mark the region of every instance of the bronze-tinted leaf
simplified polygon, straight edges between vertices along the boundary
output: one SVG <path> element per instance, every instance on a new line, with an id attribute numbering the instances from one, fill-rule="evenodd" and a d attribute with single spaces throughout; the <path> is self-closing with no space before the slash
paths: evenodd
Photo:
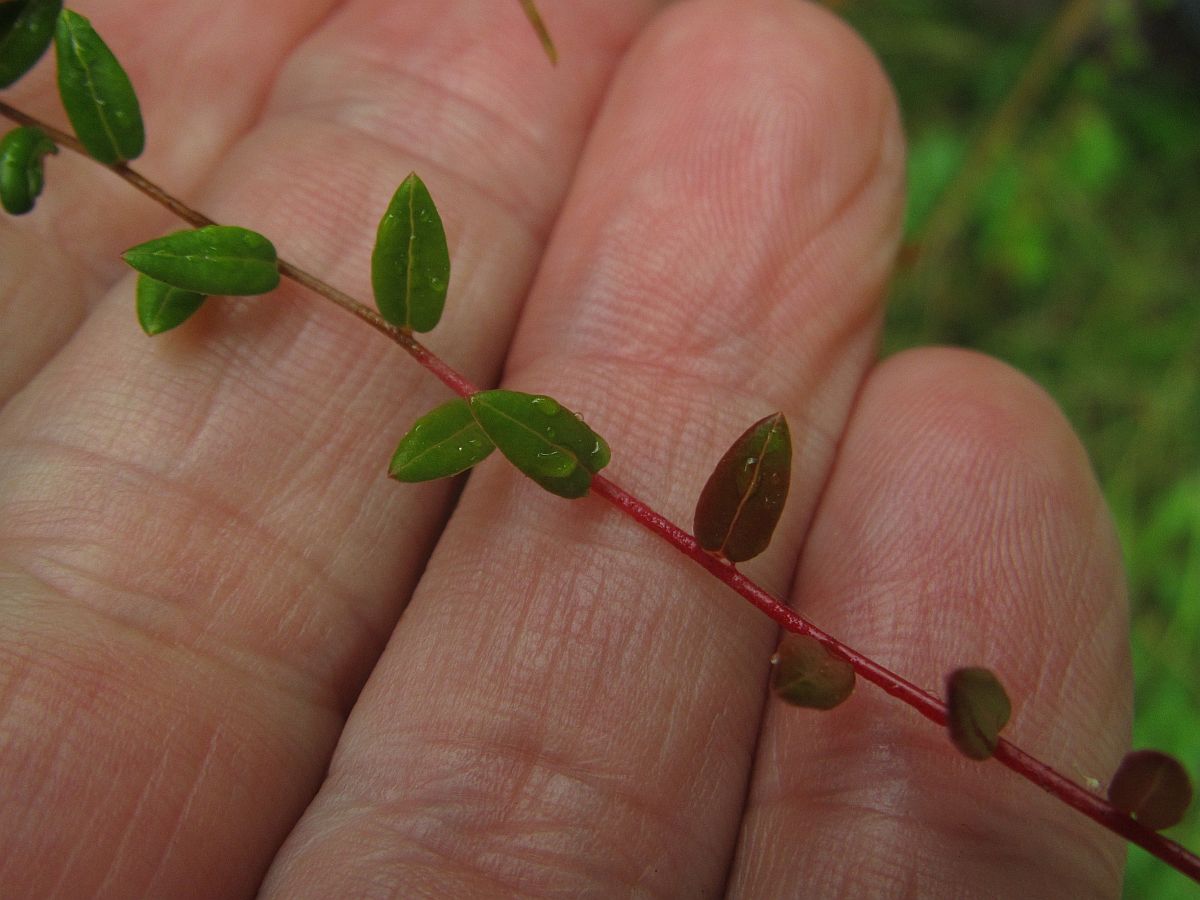
<path id="1" fill-rule="evenodd" d="M 972 759 L 985 760 L 992 756 L 998 743 L 1000 732 L 1011 716 L 1011 706 L 1008 696 L 996 676 L 986 668 L 971 667 L 954 670 L 947 679 L 948 726 L 951 740 L 962 753 Z"/>
<path id="2" fill-rule="evenodd" d="M 833 655 L 818 640 L 806 635 L 786 634 L 771 661 L 773 666 L 772 679 L 773 688 L 781 699 L 792 705 L 823 710 L 833 709 L 847 699 L 854 689 L 856 678 L 854 668 L 846 661 Z"/>
<path id="3" fill-rule="evenodd" d="M 792 451 L 790 433 L 782 413 L 775 413 L 757 422 L 739 437 L 718 463 L 703 489 L 695 511 L 694 532 L 702 548 L 734 562 L 750 559 L 766 549 L 781 515 L 789 486 Z"/>
<path id="4" fill-rule="evenodd" d="M 1109 800 L 1118 808 L 1136 817 L 1140 823 L 1153 830 L 1169 828 L 1181 821 L 1192 799 L 1192 787 L 1187 772 L 1179 761 L 1167 754 L 1154 750 L 1141 750 L 1128 753 L 1122 761 L 1108 789 Z"/>

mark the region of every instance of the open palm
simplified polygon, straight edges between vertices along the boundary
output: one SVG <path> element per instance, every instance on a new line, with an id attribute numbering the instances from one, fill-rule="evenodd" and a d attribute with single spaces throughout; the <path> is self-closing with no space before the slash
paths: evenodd
<path id="1" fill-rule="evenodd" d="M 183 328 L 150 341 L 138 329 L 122 250 L 180 225 L 84 159 L 50 160 L 47 193 L 31 217 L 0 222 L 0 848 L 5 897 L 473 897 L 477 896 L 1082 897 L 1116 893 L 1123 848 L 1113 837 L 995 765 L 969 763 L 910 709 L 867 687 L 828 716 L 766 703 L 772 624 L 595 498 L 562 502 L 494 457 L 461 482 L 397 485 L 383 476 L 394 443 L 446 391 L 381 336 L 292 284 L 261 298 L 212 301 Z M 793 0 L 588 0 L 544 6 L 565 61 L 552 71 L 514 3 L 495 0 L 79 0 L 132 75 L 147 122 L 150 149 L 137 166 L 220 221 L 262 230 L 287 258 L 365 299 L 375 225 L 400 179 L 417 169 L 446 219 L 454 269 L 446 315 L 429 344 L 478 383 L 551 393 L 584 414 L 615 450 L 608 474 L 684 524 L 709 468 L 746 424 L 778 408 L 788 415 L 797 447 L 790 507 L 770 551 L 747 568 L 824 627 L 919 683 L 936 688 L 950 667 L 978 662 L 996 669 L 1017 702 L 1011 736 L 1073 774 L 1105 776 L 1126 747 L 1130 708 L 1122 578 L 1112 529 L 1084 455 L 1050 400 L 997 362 L 951 350 L 920 350 L 878 364 L 874 350 L 902 206 L 903 145 L 893 98 L 871 55 L 829 13 Z M 6 97 L 59 123 L 48 60 Z"/>

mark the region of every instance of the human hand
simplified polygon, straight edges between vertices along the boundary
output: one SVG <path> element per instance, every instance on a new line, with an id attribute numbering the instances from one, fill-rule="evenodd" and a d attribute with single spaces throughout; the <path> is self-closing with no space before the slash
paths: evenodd
<path id="1" fill-rule="evenodd" d="M 478 467 L 467 484 L 394 485 L 382 476 L 392 448 L 415 417 L 446 398 L 443 389 L 375 333 L 293 285 L 251 300 L 214 300 L 182 329 L 149 341 L 138 330 L 120 250 L 178 226 L 92 164 L 55 158 L 36 214 L 0 225 L 4 407 L 0 419 L 0 880 L 9 896 L 344 896 L 1115 896 L 1123 848 L 1110 834 L 996 766 L 963 761 L 930 723 L 867 685 L 829 715 L 763 704 L 774 626 L 594 498 L 569 503 L 547 495 L 497 458 Z M 783 409 L 797 441 L 791 502 L 771 550 L 746 568 L 835 635 L 934 690 L 953 666 L 991 666 L 1016 701 L 1010 736 L 1071 772 L 1110 773 L 1126 746 L 1130 708 L 1122 574 L 1112 529 L 1083 453 L 1053 405 L 1023 378 L 994 361 L 952 350 L 919 350 L 877 364 L 874 346 L 902 208 L 902 138 L 892 95 L 868 52 L 825 11 L 788 0 L 695 0 L 658 12 L 650 0 L 597 0 L 544 8 L 564 61 L 550 71 L 515 3 L 399 0 L 110 3 L 79 2 L 131 72 L 148 122 L 149 150 L 137 167 L 222 221 L 265 232 L 285 256 L 365 299 L 374 226 L 399 180 L 418 169 L 446 218 L 454 270 L 446 316 L 429 343 L 478 382 L 551 393 L 584 414 L 615 450 L 610 475 L 684 524 L 710 466 L 750 420 Z M 16 102 L 60 122 L 46 65 L 11 94 Z"/>

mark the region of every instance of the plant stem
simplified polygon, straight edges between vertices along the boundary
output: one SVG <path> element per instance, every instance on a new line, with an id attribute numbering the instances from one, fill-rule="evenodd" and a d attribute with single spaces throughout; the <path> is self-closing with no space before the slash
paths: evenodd
<path id="1" fill-rule="evenodd" d="M 852 665 L 857 675 L 883 689 L 943 728 L 947 717 L 945 702 L 816 627 L 741 572 L 735 566 L 703 550 L 692 535 L 604 476 L 594 475 L 591 490 L 712 574 L 789 632 L 809 636 Z M 993 756 L 997 761 L 1115 833 L 1130 841 L 1200 883 L 1200 858 L 1181 845 L 1145 827 L 1101 797 L 1074 782 L 1002 737 Z M 466 398 L 479 389 L 403 329 L 394 327 L 373 310 L 289 262 L 279 260 L 280 273 L 325 298 L 390 338 L 459 396 Z M 189 223 L 201 228 L 215 223 L 124 164 L 104 166 Z M 57 143 L 92 159 L 76 139 L 0 101 L 0 113 L 20 124 L 38 127 Z"/>

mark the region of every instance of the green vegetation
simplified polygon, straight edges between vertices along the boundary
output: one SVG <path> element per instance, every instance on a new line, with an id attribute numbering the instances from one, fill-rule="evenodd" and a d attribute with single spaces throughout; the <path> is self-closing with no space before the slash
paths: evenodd
<path id="1" fill-rule="evenodd" d="M 880 56 L 897 87 L 910 138 L 908 245 L 893 292 L 885 350 L 932 342 L 979 348 L 1014 365 L 1049 389 L 1083 437 L 1116 517 L 1129 569 L 1138 704 L 1134 745 L 1166 748 L 1200 775 L 1200 689 L 1195 661 L 1200 651 L 1200 207 L 1200 117 L 1195 103 L 1200 82 L 1200 11 L 1191 30 L 1182 3 L 1148 2 L 1137 8 L 1129 0 L 993 3 L 952 0 L 854 0 L 831 4 L 857 27 Z M 1134 848 L 1125 892 L 1131 897 L 1194 897 L 1195 885 Z M 1193 848 L 1200 846 L 1200 815 L 1194 811 L 1171 834 Z"/>

